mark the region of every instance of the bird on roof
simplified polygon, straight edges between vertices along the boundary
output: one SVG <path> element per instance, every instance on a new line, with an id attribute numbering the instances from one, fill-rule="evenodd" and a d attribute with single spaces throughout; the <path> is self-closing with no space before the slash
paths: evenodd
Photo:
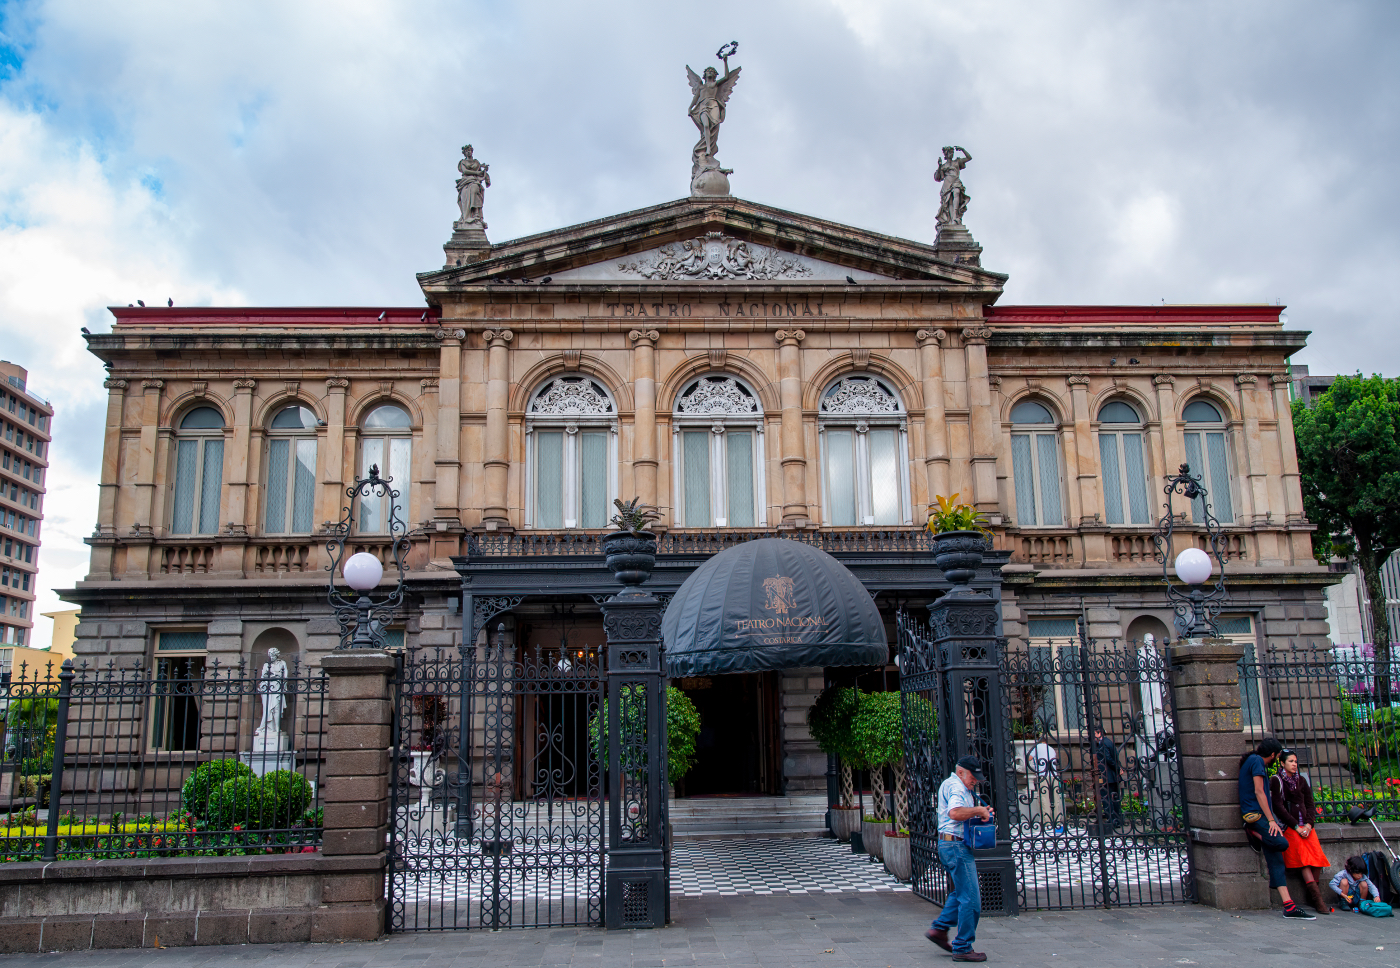
<path id="1" fill-rule="evenodd" d="M 847 283 L 852 285 L 856 285 L 856 280 L 852 276 L 848 275 L 845 277 Z"/>
<path id="2" fill-rule="evenodd" d="M 167 306 L 173 308 L 173 297 L 168 297 L 167 302 Z"/>
<path id="3" fill-rule="evenodd" d="M 84 326 L 79 329 L 85 335 L 91 335 L 90 330 Z"/>
<path id="4" fill-rule="evenodd" d="M 138 305 L 143 308 L 145 307 L 145 304 L 143 300 L 139 299 L 138 298 L 137 303 Z"/>

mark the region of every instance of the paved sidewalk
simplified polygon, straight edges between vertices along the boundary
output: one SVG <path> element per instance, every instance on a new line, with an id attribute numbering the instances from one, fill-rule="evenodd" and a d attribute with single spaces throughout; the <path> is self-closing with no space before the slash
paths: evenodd
<path id="1" fill-rule="evenodd" d="M 594 968 L 660 968 L 664 966 L 732 966 L 736 968 L 952 966 L 949 957 L 921 937 L 936 908 L 911 895 L 891 893 L 833 893 L 829 894 L 685 898 L 674 900 L 675 923 L 665 930 L 610 932 L 594 929 L 532 929 L 495 933 L 466 931 L 393 936 L 378 943 L 209 947 L 0 956 L 2 968 L 38 965 L 84 968 L 171 968 L 194 965 L 203 968 L 379 968 L 575 966 Z M 994 965 L 1090 968 L 1236 964 L 1253 968 L 1313 968 L 1334 965 L 1400 968 L 1400 922 L 1339 913 L 1310 922 L 1285 922 L 1278 913 L 1256 912 L 1233 915 L 1202 907 L 1182 906 L 1030 915 L 983 920 L 977 946 Z"/>

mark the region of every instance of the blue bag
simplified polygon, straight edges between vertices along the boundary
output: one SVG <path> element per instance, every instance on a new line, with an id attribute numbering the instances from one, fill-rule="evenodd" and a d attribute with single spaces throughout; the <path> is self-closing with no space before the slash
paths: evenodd
<path id="1" fill-rule="evenodd" d="M 964 821 L 963 842 L 970 849 L 975 851 L 993 849 L 996 845 L 996 829 L 994 821 L 974 818 Z M 982 806 L 981 799 L 974 794 L 974 798 Z"/>

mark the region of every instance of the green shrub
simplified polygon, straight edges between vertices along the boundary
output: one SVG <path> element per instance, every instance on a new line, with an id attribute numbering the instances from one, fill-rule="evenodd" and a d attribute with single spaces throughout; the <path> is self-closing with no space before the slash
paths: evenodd
<path id="1" fill-rule="evenodd" d="M 700 724 L 698 712 L 687 696 L 678 688 L 668 686 L 666 691 L 667 713 L 667 782 L 675 782 L 693 767 Z M 645 732 L 645 702 L 638 686 L 623 686 L 621 715 L 623 731 L 634 735 Z M 601 769 L 607 770 L 609 746 L 605 727 L 608 713 L 608 703 L 605 698 L 589 721 L 590 742 Z M 623 770 L 629 772 L 644 771 L 645 749 L 634 749 L 630 754 L 624 755 Z"/>
<path id="2" fill-rule="evenodd" d="M 843 762 L 855 769 L 860 769 L 866 766 L 863 753 L 853 731 L 853 725 L 861 703 L 861 694 L 854 688 L 832 686 L 822 691 L 808 712 L 807 722 L 812 735 L 822 752 L 836 756 Z"/>
<path id="3" fill-rule="evenodd" d="M 186 810 L 201 820 L 206 818 L 213 792 L 226 781 L 238 777 L 250 777 L 254 775 L 252 769 L 247 765 L 236 759 L 224 759 L 211 762 L 198 767 L 186 781 L 182 789 L 182 802 Z"/>
<path id="4" fill-rule="evenodd" d="M 304 814 L 312 798 L 311 784 L 299 773 L 287 770 L 279 770 L 267 774 L 262 780 L 261 803 L 261 813 L 263 825 L 270 828 L 288 828 Z"/>
<path id="5" fill-rule="evenodd" d="M 254 776 L 250 769 L 248 774 L 235 776 L 222 782 L 209 796 L 205 818 L 207 826 L 210 830 L 256 829 L 262 826 L 264 808 L 262 779 Z"/>
<path id="6" fill-rule="evenodd" d="M 854 739 L 867 765 L 874 770 L 901 761 L 905 755 L 900 692 L 862 693 L 852 727 Z"/>

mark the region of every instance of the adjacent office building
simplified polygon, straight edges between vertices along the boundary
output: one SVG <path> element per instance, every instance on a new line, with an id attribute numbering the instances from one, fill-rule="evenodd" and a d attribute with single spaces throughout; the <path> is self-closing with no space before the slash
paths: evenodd
<path id="1" fill-rule="evenodd" d="M 25 646 L 31 644 L 34 624 L 38 564 L 53 412 L 49 403 L 32 394 L 27 387 L 27 370 L 8 361 L 0 361 L 0 646 Z"/>

